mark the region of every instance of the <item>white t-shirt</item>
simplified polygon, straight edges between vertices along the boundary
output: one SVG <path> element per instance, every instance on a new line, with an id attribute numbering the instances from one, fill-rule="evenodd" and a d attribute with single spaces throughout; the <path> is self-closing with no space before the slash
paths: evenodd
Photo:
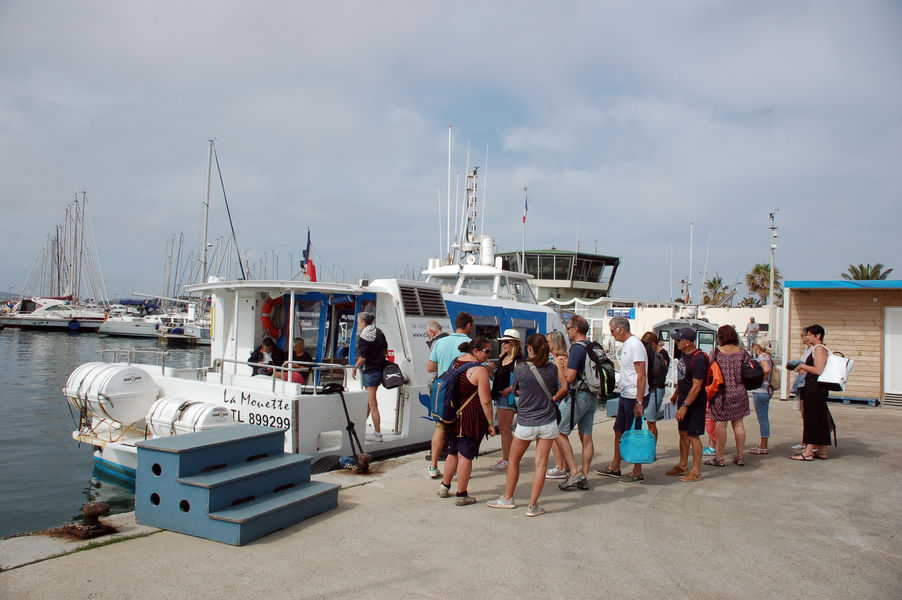
<path id="1" fill-rule="evenodd" d="M 619 383 L 621 396 L 627 398 L 638 398 L 637 391 L 638 376 L 634 362 L 640 362 L 645 363 L 647 359 L 645 348 L 640 339 L 636 335 L 632 335 L 624 342 L 620 352 L 619 358 L 620 368 L 620 378 Z M 648 381 L 646 377 L 645 388 L 642 398 L 649 393 Z"/>

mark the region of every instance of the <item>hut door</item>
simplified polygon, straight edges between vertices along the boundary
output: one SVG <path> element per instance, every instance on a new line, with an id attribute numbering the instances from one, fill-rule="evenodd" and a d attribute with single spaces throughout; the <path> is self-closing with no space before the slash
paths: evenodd
<path id="1" fill-rule="evenodd" d="M 902 307 L 885 307 L 884 346 L 884 366 L 883 370 L 884 378 L 884 405 L 902 409 Z"/>

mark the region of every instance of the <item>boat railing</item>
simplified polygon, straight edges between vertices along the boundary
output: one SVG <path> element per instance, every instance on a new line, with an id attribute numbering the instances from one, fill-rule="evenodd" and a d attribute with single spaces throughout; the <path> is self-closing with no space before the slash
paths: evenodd
<path id="1" fill-rule="evenodd" d="M 344 372 L 355 368 L 355 365 L 344 365 L 332 363 L 301 362 L 293 361 L 282 366 L 223 358 L 216 358 L 213 364 L 213 372 L 219 371 L 219 384 L 223 384 L 226 369 L 222 367 L 227 364 L 246 365 L 251 367 L 272 370 L 272 375 L 268 375 L 272 381 L 271 390 L 275 393 L 277 382 L 293 383 L 293 374 L 297 373 L 304 377 L 304 383 L 297 383 L 306 392 L 311 392 L 315 395 L 321 392 L 324 384 L 329 383 L 340 383 L 345 387 L 346 376 Z M 309 381 L 318 382 L 312 385 Z"/>
<path id="2" fill-rule="evenodd" d="M 106 356 L 111 354 L 112 358 L 110 362 L 123 362 L 122 356 L 126 357 L 125 361 L 128 365 L 136 364 L 137 355 L 148 355 L 153 358 L 157 359 L 154 364 L 160 365 L 164 373 L 166 368 L 166 358 L 170 355 L 169 351 L 152 349 L 139 349 L 132 348 L 128 349 L 100 349 L 102 363 L 107 361 Z"/>

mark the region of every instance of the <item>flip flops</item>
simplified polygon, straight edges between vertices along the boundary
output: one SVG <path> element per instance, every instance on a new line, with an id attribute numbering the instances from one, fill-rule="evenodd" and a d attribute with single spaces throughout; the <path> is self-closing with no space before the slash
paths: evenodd
<path id="1" fill-rule="evenodd" d="M 806 456 L 806 455 L 800 453 L 800 454 L 793 455 L 789 457 L 791 460 L 809 462 L 814 460 L 814 456 L 810 455 Z"/>

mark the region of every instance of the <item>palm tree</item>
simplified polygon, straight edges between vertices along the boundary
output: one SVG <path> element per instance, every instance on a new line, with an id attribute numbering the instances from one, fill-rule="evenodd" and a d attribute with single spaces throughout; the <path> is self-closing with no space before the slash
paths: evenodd
<path id="1" fill-rule="evenodd" d="M 715 272 L 715 276 L 705 282 L 705 290 L 703 298 L 703 304 L 718 304 L 729 294 L 730 290 L 719 275 Z"/>
<path id="2" fill-rule="evenodd" d="M 756 307 L 760 306 L 761 300 L 752 296 L 747 296 L 740 301 L 740 306 L 745 307 Z"/>
<path id="3" fill-rule="evenodd" d="M 768 297 L 770 282 L 770 265 L 766 263 L 755 264 L 753 268 L 746 276 L 746 285 L 750 294 L 757 294 L 760 300 L 761 305 L 765 304 Z M 782 296 L 782 284 L 779 269 L 775 268 L 774 275 L 775 300 Z"/>
<path id="4" fill-rule="evenodd" d="M 853 265 L 849 265 L 848 269 L 848 273 L 841 274 L 844 279 L 851 280 L 885 280 L 893 270 L 892 268 L 884 271 L 884 266 L 881 262 L 874 265 L 868 264 L 867 265 L 859 264 L 857 267 Z"/>

